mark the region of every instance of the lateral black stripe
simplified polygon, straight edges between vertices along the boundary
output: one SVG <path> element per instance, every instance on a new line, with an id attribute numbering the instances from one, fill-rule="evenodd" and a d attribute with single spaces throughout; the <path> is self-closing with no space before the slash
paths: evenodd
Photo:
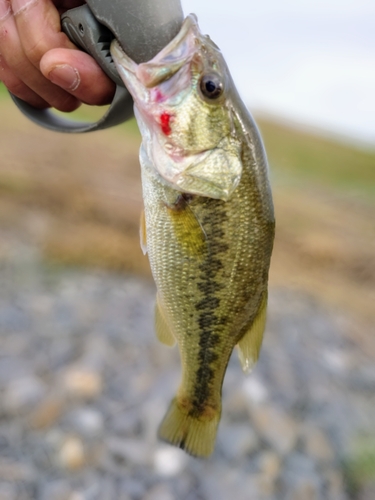
<path id="1" fill-rule="evenodd" d="M 190 413 L 196 417 L 204 412 L 211 394 L 211 389 L 215 374 L 215 368 L 211 365 L 218 360 L 216 349 L 221 340 L 219 333 L 227 322 L 215 312 L 220 309 L 220 299 L 217 295 L 224 285 L 216 280 L 223 267 L 223 260 L 229 247 L 223 240 L 224 236 L 223 223 L 227 217 L 224 201 L 218 200 L 206 200 L 210 205 L 207 215 L 201 221 L 209 242 L 209 254 L 199 267 L 200 275 L 197 285 L 203 296 L 200 301 L 196 303 L 195 308 L 199 313 L 198 322 L 200 330 L 199 339 L 198 367 L 196 372 L 193 398 L 192 402 L 193 408 Z"/>

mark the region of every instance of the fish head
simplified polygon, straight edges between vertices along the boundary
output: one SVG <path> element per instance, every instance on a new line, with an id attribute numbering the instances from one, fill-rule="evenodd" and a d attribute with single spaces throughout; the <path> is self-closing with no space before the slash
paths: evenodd
<path id="1" fill-rule="evenodd" d="M 111 53 L 118 71 L 134 100 L 136 117 L 143 137 L 143 145 L 150 163 L 165 183 L 179 191 L 225 200 L 229 198 L 239 183 L 242 171 L 241 150 L 241 142 L 234 124 L 234 115 L 230 98 L 230 89 L 233 84 L 227 66 L 219 49 L 208 36 L 201 34 L 195 15 L 191 14 L 185 20 L 178 35 L 160 52 L 150 61 L 138 64 L 127 56 L 116 41 L 112 42 Z"/>

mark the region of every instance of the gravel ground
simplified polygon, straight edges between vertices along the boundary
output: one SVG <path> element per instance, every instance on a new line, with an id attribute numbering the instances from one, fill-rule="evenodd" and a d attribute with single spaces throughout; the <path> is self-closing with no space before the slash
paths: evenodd
<path id="1" fill-rule="evenodd" d="M 260 360 L 253 374 L 247 377 L 242 374 L 235 352 L 230 362 L 223 389 L 223 413 L 214 454 L 208 461 L 196 460 L 156 439 L 157 427 L 179 382 L 180 372 L 178 353 L 159 344 L 154 336 L 152 315 L 155 291 L 152 284 L 134 277 L 87 270 L 56 268 L 45 266 L 36 250 L 3 234 L 0 256 L 0 500 L 229 500 L 342 500 L 354 498 L 370 500 L 375 499 L 374 482 L 365 475 L 360 485 L 348 483 L 347 458 L 361 452 L 361 436 L 368 443 L 375 439 L 375 361 L 344 333 L 351 326 L 344 314 L 333 313 L 308 295 L 281 288 L 271 290 L 267 331 Z"/>

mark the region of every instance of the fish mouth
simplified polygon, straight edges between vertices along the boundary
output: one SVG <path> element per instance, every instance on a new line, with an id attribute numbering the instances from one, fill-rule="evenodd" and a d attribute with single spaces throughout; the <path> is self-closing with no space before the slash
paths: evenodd
<path id="1" fill-rule="evenodd" d="M 190 14 L 184 21 L 179 32 L 173 40 L 152 59 L 149 61 L 138 64 L 129 57 L 122 48 L 116 39 L 112 41 L 110 51 L 116 67 L 121 77 L 132 96 L 136 101 L 141 85 L 145 90 L 157 86 L 162 82 L 169 79 L 193 58 L 196 51 L 195 41 L 199 33 L 199 28 L 197 22 L 197 18 L 194 14 Z"/>

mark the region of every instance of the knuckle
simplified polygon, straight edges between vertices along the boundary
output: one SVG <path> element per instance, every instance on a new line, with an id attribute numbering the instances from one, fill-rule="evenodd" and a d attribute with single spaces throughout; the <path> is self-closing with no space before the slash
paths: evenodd
<path id="1" fill-rule="evenodd" d="M 79 102 L 77 101 L 70 100 L 63 103 L 58 107 L 55 108 L 62 112 L 72 112 L 76 110 L 79 106 Z"/>
<path id="2" fill-rule="evenodd" d="M 25 85 L 21 80 L 11 78 L 3 82 L 9 91 L 10 92 L 18 97 L 22 98 L 26 93 L 26 87 Z"/>
<path id="3" fill-rule="evenodd" d="M 30 93 L 30 91 L 26 85 L 21 81 L 17 79 L 11 79 L 3 82 L 8 91 L 15 96 L 23 100 L 28 101 Z"/>
<path id="4" fill-rule="evenodd" d="M 43 56 L 49 49 L 49 48 L 42 37 L 33 43 L 28 45 L 24 47 L 24 51 L 27 58 L 34 66 L 39 67 L 40 60 Z"/>
<path id="5" fill-rule="evenodd" d="M 50 102 L 51 106 L 59 111 L 64 112 L 71 112 L 75 110 L 79 105 L 79 101 L 73 96 L 69 94 L 64 95 L 66 96 L 60 96 L 58 99 L 54 98 L 50 100 Z"/>
<path id="6" fill-rule="evenodd" d="M 107 105 L 111 103 L 113 99 L 115 89 L 114 85 L 110 84 L 106 84 L 101 87 L 99 85 L 97 89 L 90 88 L 86 92 L 84 98 L 84 102 L 89 105 L 94 105 L 98 106 Z"/>

